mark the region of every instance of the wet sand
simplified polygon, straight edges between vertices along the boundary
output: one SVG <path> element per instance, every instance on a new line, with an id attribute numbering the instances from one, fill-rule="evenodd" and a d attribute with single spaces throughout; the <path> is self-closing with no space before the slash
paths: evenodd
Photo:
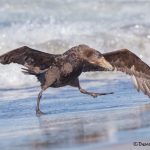
<path id="1" fill-rule="evenodd" d="M 111 92 L 116 92 L 112 95 L 102 96 L 95 99 L 89 96 L 81 94 L 77 89 L 68 87 L 57 89 L 48 89 L 43 96 L 41 103 L 41 109 L 48 114 L 40 117 L 36 117 L 35 112 L 36 98 L 39 87 L 34 87 L 18 89 L 0 89 L 1 96 L 0 101 L 0 149 L 7 150 L 21 150 L 19 149 L 28 150 L 46 150 L 50 149 L 79 150 L 98 150 L 103 149 L 103 150 L 138 149 L 149 149 L 149 146 L 143 147 L 137 147 L 133 146 L 133 142 L 137 142 L 142 141 L 147 142 L 150 138 L 150 102 L 148 97 L 141 93 L 137 93 L 129 79 L 116 81 L 111 80 L 107 83 L 102 84 L 105 81 L 99 80 L 82 80 L 82 86 L 92 91 Z M 103 86 L 98 86 L 99 81 Z"/>

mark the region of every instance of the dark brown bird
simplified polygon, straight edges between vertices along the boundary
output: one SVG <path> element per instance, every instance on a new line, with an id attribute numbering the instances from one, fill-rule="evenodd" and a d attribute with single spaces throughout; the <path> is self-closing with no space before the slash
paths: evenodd
<path id="1" fill-rule="evenodd" d="M 111 71 L 115 70 L 124 72 L 132 76 L 136 88 L 139 92 L 140 90 L 150 97 L 150 67 L 142 61 L 142 60 L 129 50 L 125 49 L 120 50 L 108 53 L 101 54 L 100 52 L 86 45 L 81 45 L 73 47 L 64 53 L 59 55 L 50 54 L 32 49 L 26 46 L 18 48 L 7 53 L 1 56 L 0 57 L 0 63 L 3 64 L 17 63 L 22 65 L 27 68 L 22 68 L 24 73 L 31 75 L 35 75 L 41 84 L 41 90 L 38 96 L 37 100 L 36 113 L 39 114 L 43 114 L 39 106 L 43 91 L 47 89 L 48 87 L 52 87 L 56 88 L 61 87 L 68 85 L 76 87 L 81 91 L 79 92 L 90 95 L 94 97 L 101 95 L 113 94 L 111 93 L 97 93 L 89 92 L 81 88 L 78 77 L 82 72 L 95 71 Z"/>

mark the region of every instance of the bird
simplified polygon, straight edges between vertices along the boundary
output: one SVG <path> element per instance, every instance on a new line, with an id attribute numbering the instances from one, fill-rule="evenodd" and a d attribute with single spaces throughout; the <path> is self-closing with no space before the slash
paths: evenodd
<path id="1" fill-rule="evenodd" d="M 24 74 L 36 76 L 40 84 L 41 89 L 37 97 L 36 112 L 37 116 L 38 115 L 46 114 L 40 110 L 40 101 L 42 97 L 43 92 L 50 87 L 53 88 L 57 88 L 67 86 L 67 85 L 78 88 L 81 93 L 91 95 L 89 96 L 95 97 L 103 95 L 113 94 L 113 92 L 105 93 L 96 93 L 87 91 L 80 86 L 79 76 L 80 76 L 82 72 L 99 71 L 120 71 L 125 73 L 131 76 L 133 80 L 134 85 L 138 92 L 141 91 L 146 95 L 150 97 L 150 67 L 144 62 L 134 53 L 127 49 L 123 49 L 112 51 L 113 52 L 101 53 L 100 51 L 90 47 L 90 46 L 84 44 L 80 44 L 71 48 L 65 52 L 61 54 L 52 54 L 33 49 L 27 46 L 23 46 L 10 51 L 0 56 L 0 63 L 6 65 L 6 64 L 15 63 L 23 65 L 22 71 Z"/>

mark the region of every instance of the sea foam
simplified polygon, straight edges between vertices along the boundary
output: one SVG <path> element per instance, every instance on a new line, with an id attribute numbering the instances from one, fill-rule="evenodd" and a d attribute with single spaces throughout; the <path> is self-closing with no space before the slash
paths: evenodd
<path id="1" fill-rule="evenodd" d="M 150 24 L 149 20 L 150 16 L 149 11 L 149 6 L 150 2 L 146 1 L 138 1 L 134 3 L 122 0 L 113 1 L 113 3 L 108 0 L 97 0 L 93 2 L 89 0 L 85 3 L 84 0 L 78 1 L 77 4 L 75 0 L 55 1 L 39 1 L 39 3 L 23 1 L 15 0 L 11 2 L 7 0 L 0 2 L 1 7 L 0 12 L 4 15 L 0 15 L 0 55 L 14 49 L 25 45 L 39 50 L 55 54 L 62 53 L 74 46 L 80 44 L 86 44 L 98 50 L 103 53 L 119 49 L 126 48 L 133 52 L 149 65 L 150 65 Z M 9 65 L 0 65 L 0 81 L 1 85 L 0 88 L 7 87 L 14 87 L 27 86 L 31 83 L 36 84 L 36 78 L 32 76 L 26 76 L 21 73 L 21 66 L 14 64 Z M 95 73 L 91 76 L 99 76 L 105 74 Z M 90 75 L 87 74 L 82 76 L 83 79 L 89 77 Z"/>

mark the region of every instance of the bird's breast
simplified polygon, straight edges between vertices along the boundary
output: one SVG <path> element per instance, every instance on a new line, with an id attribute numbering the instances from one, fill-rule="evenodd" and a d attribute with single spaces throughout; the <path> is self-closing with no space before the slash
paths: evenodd
<path id="1" fill-rule="evenodd" d="M 63 76 L 67 76 L 69 74 L 73 72 L 73 66 L 69 63 L 65 63 L 61 68 L 61 72 Z"/>
<path id="2" fill-rule="evenodd" d="M 71 81 L 76 78 L 81 74 L 82 70 L 82 68 L 80 67 L 75 67 L 70 64 L 71 63 L 67 63 L 65 64 L 64 64 L 60 70 L 60 74 L 59 79 L 55 80 L 57 81 L 51 86 L 54 87 L 60 87 L 68 85 L 70 82 Z"/>
<path id="3" fill-rule="evenodd" d="M 82 72 L 82 66 L 80 65 L 79 64 L 76 59 L 76 61 L 74 61 L 74 58 L 71 62 L 69 58 L 68 60 L 68 57 L 64 59 L 65 58 L 62 58 L 57 60 L 57 64 L 56 65 L 59 71 L 59 78 L 57 78 L 51 87 L 61 87 L 69 84 L 70 82 L 71 81 L 79 76 Z"/>

